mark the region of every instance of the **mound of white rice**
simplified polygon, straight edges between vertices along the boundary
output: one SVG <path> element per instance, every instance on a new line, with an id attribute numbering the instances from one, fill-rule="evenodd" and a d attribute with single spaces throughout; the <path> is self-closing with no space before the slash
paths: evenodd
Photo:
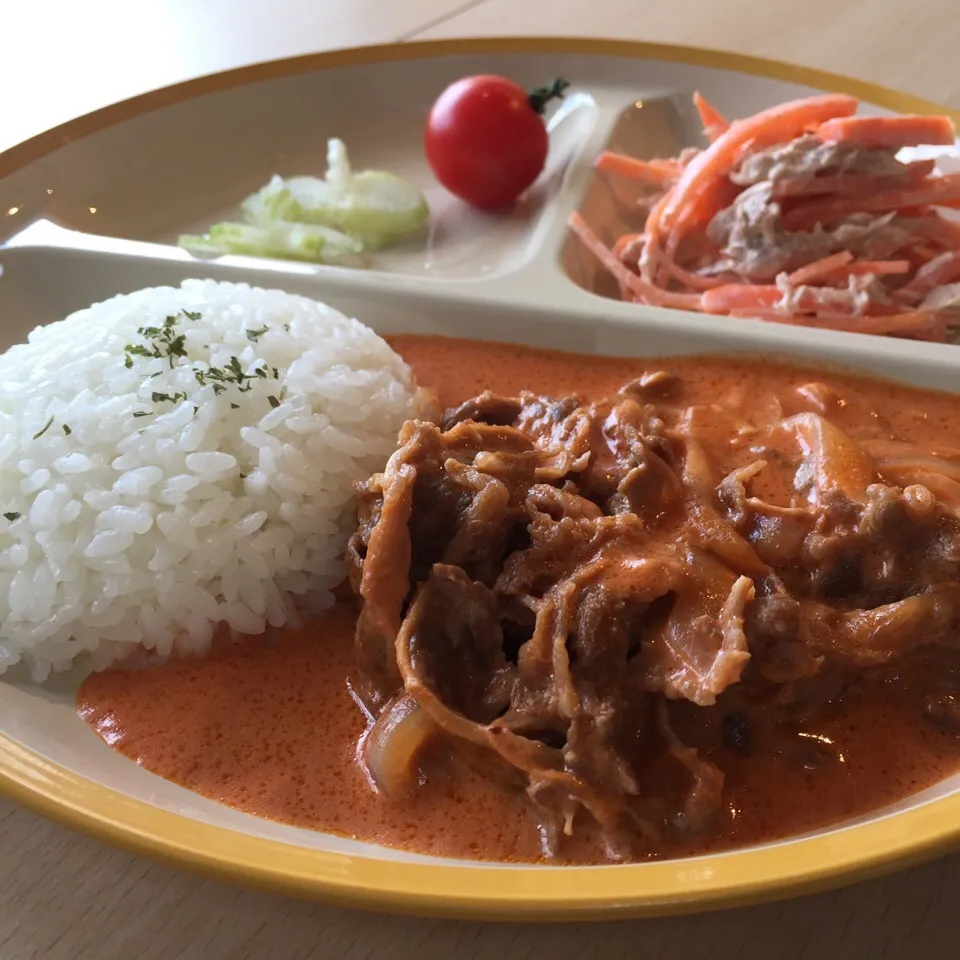
<path id="1" fill-rule="evenodd" d="M 371 329 L 313 300 L 238 284 L 188 280 L 179 288 L 155 288 L 111 299 L 36 331 L 0 358 L 0 672 L 23 660 L 37 681 L 88 652 L 97 668 L 141 646 L 165 657 L 173 648 L 206 651 L 218 621 L 253 635 L 296 617 L 292 594 L 330 603 L 329 591 L 343 576 L 340 554 L 354 518 L 352 484 L 384 466 L 403 422 L 419 411 L 410 369 Z"/>

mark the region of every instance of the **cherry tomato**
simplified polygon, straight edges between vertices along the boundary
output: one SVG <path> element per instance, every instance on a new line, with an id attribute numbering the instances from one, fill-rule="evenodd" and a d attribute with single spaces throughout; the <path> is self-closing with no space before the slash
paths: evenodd
<path id="1" fill-rule="evenodd" d="M 548 137 L 543 118 L 544 107 L 551 99 L 560 98 L 568 84 L 563 80 L 556 80 L 551 86 L 529 93 L 509 79 L 491 74 L 463 78 L 445 89 L 431 109 L 425 130 L 425 150 L 428 161 L 439 182 L 449 191 L 475 207 L 486 210 L 507 208 L 535 181 L 544 167 L 548 150 Z"/>

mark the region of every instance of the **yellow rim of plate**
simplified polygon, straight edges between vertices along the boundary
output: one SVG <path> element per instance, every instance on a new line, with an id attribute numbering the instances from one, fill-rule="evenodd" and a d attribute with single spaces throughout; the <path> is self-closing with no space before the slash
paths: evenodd
<path id="1" fill-rule="evenodd" d="M 0 733 L 0 787 L 14 800 L 60 823 L 140 854 L 219 878 L 348 905 L 411 913 L 494 919 L 566 920 L 672 913 L 731 906 L 826 888 L 847 880 L 862 879 L 948 851 L 960 837 L 960 794 L 945 797 L 892 816 L 814 836 L 740 851 L 685 860 L 598 867 L 506 867 L 482 864 L 400 862 L 310 849 L 247 835 L 166 811 L 100 785 L 51 762 Z M 170 104 L 239 86 L 333 67 L 468 54 L 575 54 L 663 61 L 737 72 L 820 89 L 844 92 L 900 113 L 946 113 L 960 124 L 960 113 L 918 97 L 832 73 L 764 59 L 691 47 L 598 39 L 519 37 L 433 41 L 383 45 L 302 56 L 244 67 L 171 86 L 118 103 L 57 127 L 0 154 L 0 179 L 75 140 Z"/>

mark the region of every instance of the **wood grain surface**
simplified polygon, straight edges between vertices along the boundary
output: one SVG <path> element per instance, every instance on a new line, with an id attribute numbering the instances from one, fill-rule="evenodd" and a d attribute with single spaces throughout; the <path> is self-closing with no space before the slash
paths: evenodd
<path id="1" fill-rule="evenodd" d="M 257 960 L 459 958 L 466 960 L 585 960 L 627 957 L 649 960 L 855 960 L 956 957 L 960 932 L 960 858 L 952 857 L 846 889 L 782 903 L 692 917 L 610 924 L 551 926 L 494 925 L 378 916 L 290 900 L 199 878 L 105 847 L 0 799 L 0 960 Z M 87 111 L 159 86 L 247 63 L 331 48 L 412 39 L 498 34 L 592 36 L 685 43 L 763 55 L 845 73 L 960 107 L 958 0 L 680 0 L 264 0 L 0 0 L 0 150 Z"/>

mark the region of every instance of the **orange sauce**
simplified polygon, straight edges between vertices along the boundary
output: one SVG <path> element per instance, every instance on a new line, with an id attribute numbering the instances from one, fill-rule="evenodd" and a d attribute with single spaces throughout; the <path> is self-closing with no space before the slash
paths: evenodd
<path id="1" fill-rule="evenodd" d="M 404 802 L 389 801 L 372 789 L 356 757 L 366 720 L 350 694 L 354 605 L 344 600 L 325 617 L 298 631 L 285 631 L 271 644 L 258 637 L 220 645 L 210 657 L 175 660 L 158 667 L 128 671 L 119 667 L 88 677 L 77 696 L 79 714 L 115 749 L 151 771 L 207 797 L 258 816 L 433 855 L 533 862 L 541 857 L 537 827 L 524 802 L 456 765 L 434 774 Z M 659 856 L 676 856 L 761 842 L 804 832 L 882 807 L 933 783 L 960 768 L 960 738 L 921 721 L 909 690 L 895 684 L 878 684 L 845 702 L 803 733 L 812 742 L 811 763 L 776 742 L 760 742 L 748 758 L 718 746 L 709 754 L 725 773 L 726 808 L 713 837 L 695 847 L 674 845 L 659 850 Z M 437 388 L 443 405 L 455 404 L 486 389 L 515 394 L 521 390 L 605 396 L 645 369 L 663 368 L 680 374 L 688 385 L 684 402 L 709 402 L 743 385 L 757 398 L 777 394 L 814 379 L 836 388 L 845 405 L 830 417 L 849 429 L 921 443 L 952 443 L 955 400 L 949 396 L 850 377 L 728 360 L 682 359 L 651 363 L 635 359 L 595 359 L 506 345 L 399 335 L 390 341 L 412 366 L 420 382 Z M 586 825 L 562 846 L 561 862 L 604 862 L 598 837 Z"/>

